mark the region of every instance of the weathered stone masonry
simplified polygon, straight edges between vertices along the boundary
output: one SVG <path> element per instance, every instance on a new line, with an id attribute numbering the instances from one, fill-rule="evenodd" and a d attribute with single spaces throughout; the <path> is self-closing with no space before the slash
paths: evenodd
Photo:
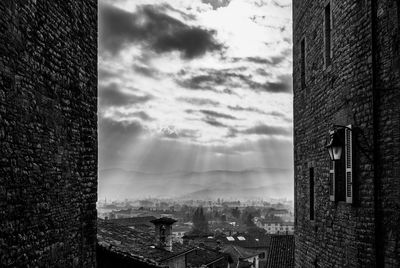
<path id="1" fill-rule="evenodd" d="M 0 267 L 70 267 L 95 267 L 97 176 L 97 0 L 78 1 L 72 0 L 53 1 L 37 0 L 1 0 L 0 5 L 0 220 Z"/>
<path id="2" fill-rule="evenodd" d="M 333 0 L 329 1 L 301 0 L 293 0 L 293 10 L 294 64 L 293 69 L 294 97 L 295 188 L 296 209 L 296 267 L 400 267 L 400 61 L 400 0 Z M 357 128 L 355 138 L 356 147 L 354 153 L 356 158 L 354 182 L 354 203 L 332 202 L 329 198 L 329 157 L 324 147 L 328 132 L 333 124 L 346 125 L 351 124 Z M 332 61 L 330 66 L 324 67 L 324 9 L 330 2 L 332 21 Z M 314 168 L 315 220 L 309 220 L 310 203 L 309 173 L 310 168 Z M 302 87 L 301 41 L 305 39 L 305 86 Z"/>

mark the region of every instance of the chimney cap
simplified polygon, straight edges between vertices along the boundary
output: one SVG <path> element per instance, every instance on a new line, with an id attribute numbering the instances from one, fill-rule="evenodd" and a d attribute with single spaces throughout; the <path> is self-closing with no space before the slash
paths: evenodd
<path id="1" fill-rule="evenodd" d="M 151 223 L 156 224 L 162 224 L 171 225 L 175 223 L 176 222 L 178 222 L 174 219 L 166 217 L 162 217 L 162 218 L 155 219 L 150 221 Z"/>

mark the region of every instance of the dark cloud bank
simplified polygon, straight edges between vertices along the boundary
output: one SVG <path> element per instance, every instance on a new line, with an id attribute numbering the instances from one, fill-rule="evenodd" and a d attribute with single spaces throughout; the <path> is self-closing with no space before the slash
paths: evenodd
<path id="1" fill-rule="evenodd" d="M 125 46 L 132 43 L 140 44 L 149 49 L 157 53 L 161 53 L 175 51 L 181 52 L 183 57 L 189 59 L 201 56 L 208 51 L 219 50 L 223 47 L 214 38 L 215 31 L 189 26 L 182 22 L 161 12 L 166 9 L 165 7 L 146 5 L 140 6 L 136 12 L 131 13 L 107 4 L 102 4 L 99 9 L 100 17 L 100 48 L 113 54 L 117 53 Z"/>
<path id="2" fill-rule="evenodd" d="M 206 90 L 215 91 L 215 86 L 223 85 L 232 88 L 248 88 L 255 91 L 275 93 L 292 93 L 292 75 L 284 75 L 278 76 L 276 81 L 272 82 L 261 83 L 254 81 L 252 76 L 239 73 L 235 69 L 221 70 L 210 69 L 208 70 L 202 70 L 205 74 L 191 76 L 184 78 L 180 77 L 175 80 L 178 84 L 185 88 L 193 90 Z M 231 91 L 232 92 L 223 92 L 229 94 L 235 92 Z"/>
<path id="3" fill-rule="evenodd" d="M 112 106 L 122 106 L 136 104 L 140 103 L 144 103 L 152 99 L 154 97 L 150 95 L 143 95 L 143 96 L 131 94 L 126 94 L 121 91 L 118 84 L 114 83 L 112 83 L 105 85 L 99 85 L 99 101 L 100 105 L 105 107 Z"/>

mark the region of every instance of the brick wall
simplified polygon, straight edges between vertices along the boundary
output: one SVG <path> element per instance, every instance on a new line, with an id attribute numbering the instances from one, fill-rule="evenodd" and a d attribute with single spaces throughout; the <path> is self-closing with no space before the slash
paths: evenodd
<path id="1" fill-rule="evenodd" d="M 325 1 L 303 0 L 293 0 L 293 9 L 294 56 L 293 63 L 294 101 L 295 182 L 296 216 L 296 267 L 370 267 L 383 260 L 387 267 L 399 267 L 399 229 L 398 224 L 400 207 L 399 166 L 400 146 L 399 79 L 398 43 L 399 33 L 395 5 L 397 0 L 377 1 L 377 9 L 373 7 L 371 1 L 365 0 Z M 355 204 L 329 201 L 329 156 L 324 146 L 328 136 L 328 132 L 333 124 L 346 125 L 351 124 L 357 127 L 355 158 Z M 324 67 L 324 10 L 327 3 L 331 5 L 333 25 L 332 34 L 332 64 L 328 67 Z M 314 168 L 315 186 L 315 220 L 309 220 L 310 203 L 309 172 L 310 167 Z M 306 45 L 306 57 L 305 88 L 301 87 L 301 42 L 304 37 Z M 378 17 L 375 29 L 371 26 L 374 15 Z M 383 256 L 377 256 L 377 252 L 382 252 Z"/>
<path id="2" fill-rule="evenodd" d="M 95 267 L 97 176 L 97 1 L 93 0 L 88 1 L 2 0 L 0 4 L 0 190 L 0 267 L 50 267 Z"/>
<path id="3" fill-rule="evenodd" d="M 400 11 L 399 9 L 400 1 L 396 0 L 378 0 L 376 6 L 377 21 L 376 34 L 376 51 L 375 55 L 376 67 L 376 86 L 378 94 L 377 123 L 379 130 L 377 141 L 379 168 L 379 209 L 383 211 L 379 215 L 381 219 L 380 224 L 380 232 L 383 240 L 380 245 L 382 249 L 382 256 L 385 267 L 400 267 L 400 152 L 400 20 Z"/>

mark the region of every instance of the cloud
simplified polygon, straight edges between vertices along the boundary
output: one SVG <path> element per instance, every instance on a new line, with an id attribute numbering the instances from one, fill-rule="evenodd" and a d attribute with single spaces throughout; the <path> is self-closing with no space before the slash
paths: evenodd
<path id="1" fill-rule="evenodd" d="M 165 128 L 160 131 L 162 135 L 160 136 L 171 139 L 188 138 L 192 141 L 196 140 L 196 139 L 198 136 L 198 131 L 196 130 L 183 129 L 177 130 L 173 128 Z"/>
<path id="2" fill-rule="evenodd" d="M 132 112 L 128 111 L 115 111 L 112 113 L 112 117 L 119 120 L 128 121 L 137 121 L 137 119 L 141 119 L 143 121 L 153 121 L 154 119 L 145 112 L 143 111 L 138 111 Z"/>
<path id="3" fill-rule="evenodd" d="M 140 44 L 145 48 L 149 48 L 158 53 L 177 51 L 181 52 L 184 58 L 189 59 L 202 56 L 208 51 L 218 50 L 222 49 L 222 45 L 217 42 L 213 36 L 215 32 L 210 30 L 188 25 L 170 16 L 161 12 L 163 8 L 159 6 L 146 5 L 138 6 L 136 12 L 132 13 L 107 4 L 102 4 L 99 9 L 100 17 L 100 48 L 105 50 L 113 54 L 117 54 L 121 49 L 130 44 Z"/>
<path id="4" fill-rule="evenodd" d="M 215 32 L 199 28 L 191 27 L 183 28 L 171 34 L 166 34 L 161 36 L 154 42 L 153 47 L 155 51 L 160 53 L 174 51 L 174 50 L 181 51 L 186 59 L 190 59 L 201 56 L 208 51 L 219 50 L 223 47 L 216 43 L 212 36 Z"/>
<path id="5" fill-rule="evenodd" d="M 100 105 L 105 107 L 114 106 L 122 106 L 132 104 L 144 103 L 154 98 L 150 95 L 145 95 L 139 96 L 141 95 L 127 94 L 122 92 L 117 83 L 112 83 L 105 85 L 99 85 L 99 101 Z"/>
<path id="6" fill-rule="evenodd" d="M 241 79 L 248 87 L 248 88 L 256 91 L 260 91 L 274 93 L 292 93 L 292 76 L 290 75 L 280 75 L 277 77 L 277 81 L 272 81 L 274 82 L 269 81 L 262 83 L 254 81 L 251 77 L 242 76 Z"/>
<path id="7" fill-rule="evenodd" d="M 212 99 L 200 98 L 189 98 L 179 97 L 181 98 L 177 98 L 177 100 L 189 103 L 194 105 L 203 106 L 209 105 L 212 106 L 219 106 L 220 103 L 218 101 L 210 100 Z"/>
<path id="8" fill-rule="evenodd" d="M 206 4 L 210 4 L 214 10 L 215 10 L 221 7 L 225 7 L 229 5 L 229 3 L 233 0 L 202 0 L 202 2 Z"/>
<path id="9" fill-rule="evenodd" d="M 292 132 L 287 128 L 276 126 L 263 125 L 259 125 L 247 129 L 241 132 L 246 134 L 263 135 L 275 135 L 290 136 Z"/>
<path id="10" fill-rule="evenodd" d="M 273 0 L 272 1 L 272 3 L 276 6 L 282 8 L 288 8 L 292 5 L 291 4 L 290 2 L 285 4 L 278 3 L 277 1 Z"/>
<path id="11" fill-rule="evenodd" d="M 148 77 L 154 77 L 158 76 L 159 73 L 158 70 L 149 67 L 144 65 L 134 64 L 133 65 L 133 69 L 136 73 L 141 74 Z"/>
<path id="12" fill-rule="evenodd" d="M 228 127 L 227 125 L 222 123 L 214 118 L 209 116 L 208 116 L 204 119 L 204 123 L 205 122 L 210 125 L 216 127 Z"/>
<path id="13" fill-rule="evenodd" d="M 198 89 L 215 91 L 215 86 L 218 85 L 223 85 L 227 82 L 227 77 L 220 75 L 216 72 L 213 73 L 200 75 L 196 75 L 186 79 L 179 78 L 175 81 L 180 85 L 185 88 L 198 90 Z"/>
<path id="14" fill-rule="evenodd" d="M 99 144 L 99 161 L 100 165 L 107 165 L 120 161 L 121 158 L 120 152 L 126 150 L 124 149 L 128 146 L 146 131 L 142 124 L 139 121 L 121 122 L 116 121 L 111 118 L 106 118 L 99 116 L 98 122 Z M 126 158 L 126 154 L 121 157 L 125 158 Z"/>
<path id="15" fill-rule="evenodd" d="M 277 93 L 291 93 L 292 91 L 292 76 L 290 75 L 280 75 L 282 76 L 278 76 L 278 81 L 276 82 L 270 82 L 266 83 L 265 88 L 267 91 Z"/>
<path id="16" fill-rule="evenodd" d="M 273 66 L 279 64 L 288 57 L 285 55 L 276 55 L 278 56 L 273 56 L 268 58 L 262 57 L 255 57 L 235 58 L 232 60 L 235 62 L 241 61 L 245 61 L 263 65 L 271 65 Z"/>
<path id="17" fill-rule="evenodd" d="M 267 114 L 267 113 L 263 111 L 260 109 L 259 109 L 252 107 L 243 107 L 238 105 L 234 106 L 232 106 L 228 105 L 227 107 L 232 110 L 237 111 L 245 111 L 257 113 L 262 114 Z"/>
<path id="18" fill-rule="evenodd" d="M 201 74 L 190 76 L 190 74 L 185 77 L 186 72 L 182 72 L 175 80 L 179 85 L 187 89 L 198 90 L 208 90 L 217 92 L 216 87 L 221 86 L 232 88 L 247 88 L 251 90 L 275 93 L 292 93 L 292 77 L 290 74 L 284 75 L 278 75 L 275 81 L 268 81 L 264 83 L 258 82 L 252 74 L 245 74 L 245 71 L 252 71 L 247 68 L 239 67 L 241 68 L 214 69 L 210 68 L 208 69 L 200 69 Z M 262 69 L 259 68 L 255 71 L 265 77 L 270 75 Z M 252 58 L 253 61 L 262 62 L 269 62 L 268 60 L 264 60 L 261 58 Z M 233 90 L 224 91 L 224 93 L 230 94 L 234 94 Z"/>
<path id="19" fill-rule="evenodd" d="M 237 120 L 237 118 L 233 116 L 226 114 L 213 111 L 209 110 L 200 110 L 200 112 L 208 116 L 220 118 L 235 120 Z"/>
<path id="20" fill-rule="evenodd" d="M 99 137 L 99 143 L 105 152 L 113 152 L 117 151 L 120 146 L 122 146 L 125 141 L 132 139 L 134 139 L 139 136 L 145 131 L 146 131 L 141 122 L 137 121 L 116 121 L 111 118 L 99 117 L 98 123 Z"/>
<path id="21" fill-rule="evenodd" d="M 100 80 L 104 81 L 114 77 L 116 76 L 116 73 L 113 72 L 100 67 L 98 71 L 98 75 L 99 79 Z"/>

